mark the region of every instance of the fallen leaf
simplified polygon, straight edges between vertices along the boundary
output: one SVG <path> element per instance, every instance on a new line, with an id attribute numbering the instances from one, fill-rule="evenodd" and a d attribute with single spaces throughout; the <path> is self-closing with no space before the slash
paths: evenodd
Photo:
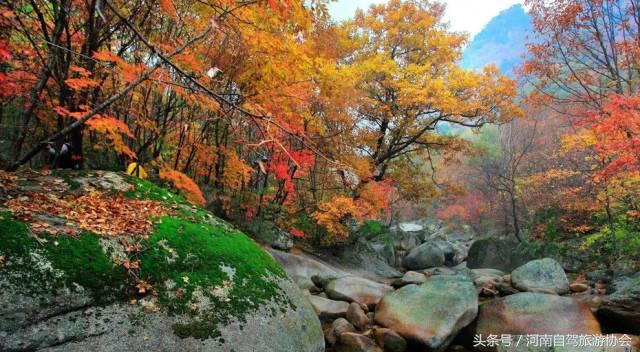
<path id="1" fill-rule="evenodd" d="M 140 281 L 135 287 L 138 289 L 138 293 L 142 294 L 143 293 L 152 288 L 152 286 L 144 281 Z"/>

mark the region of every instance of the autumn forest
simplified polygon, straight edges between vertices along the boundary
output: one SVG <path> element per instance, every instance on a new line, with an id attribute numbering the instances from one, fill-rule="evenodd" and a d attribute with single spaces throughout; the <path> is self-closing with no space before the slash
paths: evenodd
<path id="1" fill-rule="evenodd" d="M 385 263 L 384 270 L 410 270 L 459 265 L 457 250 L 437 264 L 415 265 L 411 255 L 426 238 L 407 246 L 411 226 L 441 231 L 450 243 L 452 233 L 463 233 L 475 239 L 500 239 L 532 256 L 553 257 L 581 284 L 591 270 L 628 270 L 637 274 L 640 263 L 640 0 L 526 0 L 524 4 L 533 26 L 520 62 L 511 72 L 502 72 L 493 63 L 477 69 L 463 68 L 460 63 L 471 39 L 467 33 L 454 31 L 445 17 L 446 4 L 428 0 L 390 0 L 360 11 L 347 21 L 333 20 L 326 0 L 0 0 L 0 166 L 0 270 L 11 270 L 11 252 L 20 240 L 1 240 L 21 226 L 53 253 L 67 245 L 63 268 L 74 269 L 70 258 L 94 241 L 86 232 L 116 239 L 126 254 L 111 263 L 124 272 L 127 301 L 153 312 L 204 314 L 202 320 L 231 324 L 220 315 L 195 307 L 197 292 L 191 285 L 207 283 L 229 291 L 229 309 L 235 317 L 249 312 L 234 305 L 247 297 L 280 297 L 276 287 L 251 281 L 259 270 L 277 270 L 260 254 L 219 261 L 225 265 L 244 262 L 222 280 L 204 269 L 212 256 L 259 252 L 252 242 L 221 242 L 208 252 L 209 242 L 186 244 L 172 234 L 197 232 L 196 226 L 230 225 L 266 246 L 329 257 L 367 243 Z M 384 323 L 389 302 L 376 309 L 375 323 L 393 329 L 408 340 L 409 351 L 421 344 L 442 351 L 423 337 Z M 154 261 L 161 253 L 186 250 L 192 245 L 198 247 L 179 270 Z M 332 342 L 325 331 L 321 349 L 355 343 L 336 332 Z M 597 315 L 606 332 L 638 334 L 637 321 L 617 330 Z M 175 333 L 202 338 L 205 328 L 176 324 Z M 497 283 L 480 287 L 480 297 L 503 296 Z M 166 290 L 185 307 L 167 301 L 160 283 L 170 279 L 178 287 Z M 106 191 L 95 189 L 118 178 L 132 184 Z M 0 350 L 23 350 L 12 344 L 0 334 Z M 374 341 L 386 351 L 387 336 L 375 330 Z M 116 272 L 106 268 L 105 283 L 121 280 Z M 312 279 L 332 299 L 330 284 Z M 0 318 L 0 331 L 16 332 Z M 245 279 L 240 287 L 233 282 L 234 275 Z M 103 292 L 104 283 L 86 284 Z M 34 341 L 33 350 L 51 345 Z M 364 313 L 376 306 L 364 301 Z M 272 254 L 291 276 L 286 263 Z M 90 270 L 103 270 L 100 260 Z M 200 222 L 208 216 L 216 223 Z"/>

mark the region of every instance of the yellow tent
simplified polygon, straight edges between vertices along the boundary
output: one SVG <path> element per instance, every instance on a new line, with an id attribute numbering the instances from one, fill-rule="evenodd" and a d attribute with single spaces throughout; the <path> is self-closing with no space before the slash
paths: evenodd
<path id="1" fill-rule="evenodd" d="M 138 177 L 142 179 L 146 179 L 148 176 L 146 172 L 141 165 L 140 167 L 137 162 L 133 162 L 128 165 L 127 170 L 127 174 Z"/>

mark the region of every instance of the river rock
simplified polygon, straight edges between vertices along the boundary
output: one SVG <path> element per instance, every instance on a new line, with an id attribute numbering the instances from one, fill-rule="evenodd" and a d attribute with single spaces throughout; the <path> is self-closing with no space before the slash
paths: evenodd
<path id="1" fill-rule="evenodd" d="M 584 292 L 588 290 L 589 290 L 589 285 L 585 284 L 587 283 L 577 282 L 573 282 L 575 283 L 570 284 L 570 288 L 571 292 L 577 293 Z"/>
<path id="2" fill-rule="evenodd" d="M 271 243 L 271 247 L 275 249 L 288 251 L 288 250 L 292 249 L 294 244 L 293 240 L 293 236 L 289 233 L 285 231 L 281 230 L 279 230 L 275 236 L 273 242 Z"/>
<path id="3" fill-rule="evenodd" d="M 303 291 L 307 291 L 311 293 L 316 293 L 320 292 L 320 290 L 310 279 L 310 278 L 302 276 L 295 276 L 291 278 L 299 288 Z"/>
<path id="4" fill-rule="evenodd" d="M 334 320 L 330 327 L 325 331 L 325 338 L 328 344 L 332 346 L 336 344 L 338 338 L 342 333 L 349 332 L 356 332 L 355 327 L 351 324 L 344 318 L 339 318 Z"/>
<path id="5" fill-rule="evenodd" d="M 318 296 L 309 296 L 309 299 L 314 309 L 321 320 L 328 320 L 335 319 L 341 317 L 345 317 L 349 307 L 349 303 L 342 301 L 338 301 L 332 300 Z"/>
<path id="6" fill-rule="evenodd" d="M 516 246 L 510 242 L 493 238 L 488 238 L 475 241 L 469 249 L 467 261 L 467 266 L 472 269 L 479 268 L 492 268 L 507 271 L 511 270 L 511 255 L 512 251 Z"/>
<path id="7" fill-rule="evenodd" d="M 444 263 L 448 267 L 455 266 L 463 262 L 467 257 L 467 249 L 464 245 L 457 241 L 452 241 L 440 239 L 437 239 L 430 242 L 440 247 L 443 252 L 445 260 Z"/>
<path id="8" fill-rule="evenodd" d="M 348 244 L 335 248 L 330 254 L 322 255 L 322 261 L 334 267 L 340 268 L 351 275 L 376 280 L 399 277 L 401 273 L 390 265 L 385 257 L 375 251 L 371 244 L 365 238 L 358 238 L 354 243 Z"/>
<path id="9" fill-rule="evenodd" d="M 423 273 L 428 276 L 441 275 L 455 275 L 456 273 L 457 272 L 452 269 L 447 267 L 436 267 L 434 268 L 424 269 Z"/>
<path id="10" fill-rule="evenodd" d="M 603 325 L 604 329 L 608 331 L 640 335 L 640 273 L 633 278 L 621 278 L 614 281 L 614 293 L 603 299 L 597 312 L 599 318 Z"/>
<path id="11" fill-rule="evenodd" d="M 267 252 L 280 264 L 290 277 L 302 277 L 311 278 L 315 275 L 320 275 L 331 279 L 348 275 L 342 271 L 324 263 L 309 255 L 303 253 L 299 254 L 294 254 L 270 248 L 266 248 Z M 322 287 L 318 283 L 314 282 L 318 287 Z"/>
<path id="12" fill-rule="evenodd" d="M 420 270 L 435 267 L 442 266 L 445 261 L 444 253 L 440 247 L 433 243 L 427 242 L 411 250 L 408 255 L 404 258 L 403 265 L 410 270 Z"/>
<path id="13" fill-rule="evenodd" d="M 504 273 L 496 269 L 471 269 L 471 275 L 476 286 L 479 287 L 493 287 L 499 283 L 503 281 Z"/>
<path id="14" fill-rule="evenodd" d="M 358 329 L 362 331 L 366 329 L 370 325 L 370 321 L 367 315 L 358 303 L 352 302 L 348 307 L 346 314 L 346 319 Z"/>
<path id="15" fill-rule="evenodd" d="M 511 275 L 512 285 L 516 288 L 522 291 L 541 292 L 548 292 L 560 294 L 564 294 L 570 292 L 569 283 L 563 268 L 558 262 L 550 258 L 545 258 L 531 261 L 515 269 Z"/>
<path id="16" fill-rule="evenodd" d="M 500 295 L 506 296 L 509 295 L 519 293 L 520 291 L 512 287 L 509 283 L 503 282 L 499 282 L 495 284 L 494 285 L 495 289 L 497 289 Z"/>
<path id="17" fill-rule="evenodd" d="M 398 226 L 399 230 L 403 232 L 408 232 L 419 233 L 423 231 L 425 227 L 421 224 L 413 222 L 406 222 L 404 223 L 400 223 Z"/>
<path id="18" fill-rule="evenodd" d="M 487 268 L 477 268 L 475 269 L 471 269 L 471 273 L 474 279 L 478 277 L 489 276 L 498 277 L 502 277 L 506 274 L 502 271 L 497 269 Z"/>
<path id="19" fill-rule="evenodd" d="M 312 275 L 310 279 L 315 286 L 322 288 L 330 282 L 339 278 L 343 276 L 336 276 L 336 275 L 332 273 L 328 273 L 326 274 L 320 274 Z"/>
<path id="20" fill-rule="evenodd" d="M 355 333 L 349 332 L 341 333 L 338 339 L 338 343 L 336 346 L 336 352 L 384 352 L 371 338 Z"/>
<path id="21" fill-rule="evenodd" d="M 433 276 L 424 283 L 419 285 L 408 285 L 388 294 L 381 300 L 376 309 L 375 320 L 378 324 L 393 330 L 405 338 L 421 345 L 431 350 L 440 350 L 446 347 L 460 330 L 471 322 L 476 317 L 478 306 L 478 299 L 472 281 L 463 275 L 452 275 L 450 276 Z"/>
<path id="22" fill-rule="evenodd" d="M 390 286 L 359 277 L 348 276 L 332 280 L 326 283 L 324 289 L 328 296 L 333 299 L 338 300 L 361 303 L 371 307 L 375 306 L 385 294 L 393 290 L 394 289 Z"/>
<path id="23" fill-rule="evenodd" d="M 375 328 L 374 331 L 374 336 L 376 341 L 378 345 L 382 347 L 385 352 L 404 352 L 407 347 L 407 343 L 405 339 L 394 331 L 390 329 L 384 328 Z"/>
<path id="24" fill-rule="evenodd" d="M 380 236 L 371 241 L 371 248 L 380 256 L 385 259 L 387 263 L 391 265 L 395 265 L 396 259 L 396 254 L 395 249 L 391 240 L 387 238 L 380 238 Z M 389 236 L 387 233 L 385 236 Z"/>
<path id="25" fill-rule="evenodd" d="M 481 305 L 478 317 L 476 332 L 482 336 L 508 334 L 516 335 L 539 334 L 601 334 L 600 325 L 589 308 L 584 304 L 572 298 L 540 293 L 524 292 L 496 299 L 489 303 Z"/>
<path id="26" fill-rule="evenodd" d="M 394 280 L 393 285 L 393 286 L 400 287 L 410 284 L 419 284 L 424 282 L 428 279 L 427 278 L 424 274 L 413 271 L 408 271 L 402 276 L 404 277 Z"/>

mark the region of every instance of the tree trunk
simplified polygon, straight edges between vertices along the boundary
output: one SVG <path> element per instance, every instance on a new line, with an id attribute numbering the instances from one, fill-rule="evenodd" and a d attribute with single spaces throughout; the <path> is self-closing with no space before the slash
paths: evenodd
<path id="1" fill-rule="evenodd" d="M 510 193 L 511 208 L 513 221 L 514 234 L 518 242 L 522 242 L 522 239 L 520 235 L 520 229 L 517 212 L 517 201 L 515 195 L 515 194 L 512 190 Z"/>

